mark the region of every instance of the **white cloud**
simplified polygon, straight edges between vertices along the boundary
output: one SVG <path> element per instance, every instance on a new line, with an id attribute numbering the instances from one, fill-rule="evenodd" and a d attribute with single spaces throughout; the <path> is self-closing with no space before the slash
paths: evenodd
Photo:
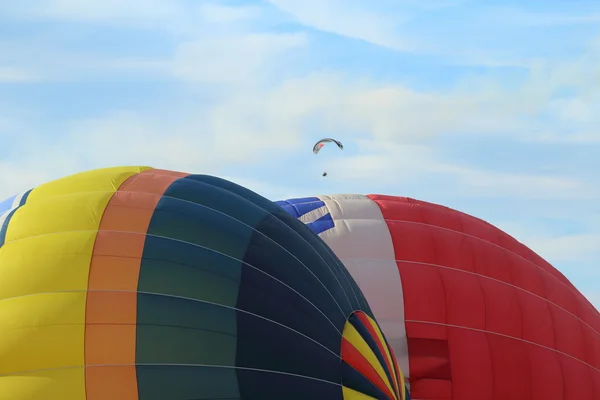
<path id="1" fill-rule="evenodd" d="M 240 6 L 234 7 L 208 3 L 208 4 L 200 4 L 200 13 L 204 20 L 216 23 L 229 22 L 255 18 L 261 13 L 260 8 L 253 6 Z"/>
<path id="2" fill-rule="evenodd" d="M 600 20 L 600 13 L 579 12 L 575 7 L 570 13 L 556 13 L 544 11 L 528 11 L 522 8 L 510 7 L 491 7 L 490 12 L 494 14 L 498 19 L 505 21 L 509 21 L 514 24 L 536 27 L 543 27 L 563 25 L 597 24 Z"/>
<path id="3" fill-rule="evenodd" d="M 60 177 L 62 175 L 53 175 L 52 173 L 48 173 L 47 168 L 38 168 L 34 165 L 28 168 L 24 168 L 20 163 L 8 162 L 0 162 L 0 201 L 14 194 L 22 192 L 47 181 L 53 179 Z M 41 167 L 41 165 L 37 165 L 37 167 Z"/>
<path id="4" fill-rule="evenodd" d="M 214 109 L 219 114 L 228 113 L 235 116 L 230 121 L 223 119 L 223 124 L 239 124 L 234 128 L 240 130 L 240 122 L 246 129 L 262 131 L 269 130 L 292 135 L 304 129 L 309 121 L 323 132 L 342 132 L 346 138 L 363 137 L 385 142 L 409 142 L 420 141 L 436 135 L 457 133 L 480 135 L 484 134 L 505 135 L 525 141 L 547 137 L 548 133 L 561 128 L 554 119 L 549 121 L 536 120 L 535 116 L 543 112 L 549 112 L 556 118 L 561 117 L 551 99 L 554 92 L 562 87 L 562 80 L 544 87 L 542 83 L 543 76 L 552 76 L 552 69 L 545 75 L 536 71 L 531 80 L 511 87 L 501 87 L 499 81 L 492 79 L 468 83 L 464 82 L 446 92 L 432 92 L 418 91 L 399 85 L 384 85 L 332 73 L 319 73 L 285 81 L 272 88 L 247 91 L 240 89 L 233 98 L 226 99 Z M 600 135 L 597 131 L 588 130 L 590 122 L 595 118 L 591 109 L 579 110 L 580 120 L 566 118 L 569 112 L 562 107 L 560 111 L 566 113 L 562 120 L 572 133 L 559 132 L 563 140 L 595 141 Z M 224 68 L 215 62 L 214 69 L 226 71 L 230 64 L 226 62 Z M 591 114 L 584 118 L 583 112 Z M 228 75 L 237 76 L 232 71 Z"/>
<path id="5" fill-rule="evenodd" d="M 397 13 L 393 15 L 375 12 L 369 8 L 361 7 L 359 2 L 352 0 L 267 0 L 270 4 L 291 15 L 301 23 L 319 30 L 366 41 L 379 45 L 396 49 L 406 49 L 412 46 L 409 42 L 399 37 L 394 30 L 409 17 Z"/>
<path id="6" fill-rule="evenodd" d="M 88 0 L 84 2 L 76 0 L 34 0 L 27 3 L 15 3 L 8 6 L 8 12 L 25 18 L 30 17 L 76 21 L 120 23 L 123 19 L 137 24 L 143 22 L 154 22 L 184 15 L 181 2 L 169 0 L 130 0 L 126 2 L 118 0 Z"/>
<path id="7" fill-rule="evenodd" d="M 227 36 L 209 35 L 201 39 L 178 43 L 172 60 L 124 58 L 103 59 L 57 56 L 54 63 L 38 63 L 47 71 L 54 67 L 66 76 L 75 76 L 88 68 L 93 76 L 126 69 L 135 72 L 152 71 L 195 83 L 231 83 L 236 92 L 226 92 L 207 109 L 201 108 L 193 115 L 186 115 L 176 122 L 163 120 L 158 116 L 117 113 L 73 124 L 71 138 L 82 149 L 71 154 L 76 160 L 92 160 L 96 164 L 137 160 L 164 161 L 175 168 L 196 168 L 234 160 L 257 161 L 266 147 L 285 154 L 305 144 L 307 130 L 316 134 L 336 132 L 347 140 L 367 143 L 358 156 L 350 156 L 340 161 L 336 179 L 361 179 L 384 182 L 399 181 L 389 173 L 399 169 L 452 178 L 469 194 L 570 197 L 597 196 L 597 189 L 584 187 L 581 183 L 567 178 L 485 171 L 447 162 L 422 143 L 457 132 L 475 135 L 489 134 L 518 136 L 522 140 L 576 140 L 589 142 L 600 139 L 600 131 L 591 129 L 599 123 L 596 102 L 600 93 L 600 76 L 596 67 L 600 53 L 593 45 L 587 55 L 575 60 L 564 60 L 559 64 L 540 63 L 533 65 L 530 76 L 522 82 L 504 86 L 502 78 L 487 76 L 460 80 L 456 87 L 436 92 L 419 91 L 397 84 L 385 84 L 336 72 L 311 74 L 264 87 L 263 79 L 272 70 L 274 62 L 309 44 L 304 34 L 241 34 L 235 31 Z M 342 24 L 322 28 L 369 40 L 390 42 L 395 28 L 376 14 L 361 14 L 358 8 L 333 1 L 295 2 L 272 0 L 273 4 L 312 24 Z M 133 5 L 114 2 L 93 2 L 85 9 L 78 2 L 64 1 L 44 2 L 39 12 L 85 18 L 105 18 L 130 15 Z M 234 8 L 205 4 L 197 7 L 195 15 L 213 22 L 230 22 L 255 16 L 255 8 Z M 149 18 L 180 18 L 183 10 L 174 3 L 155 0 L 156 7 L 141 7 Z M 555 93 L 564 87 L 579 90 L 572 98 L 551 99 Z M 550 124 L 533 120 L 544 110 L 556 118 Z M 353 15 L 350 19 L 327 17 L 341 9 Z M 349 31 L 366 26 L 376 30 L 354 33 Z M 568 124 L 572 134 L 565 135 L 564 124 Z M 375 143 L 384 144 L 385 149 L 375 149 Z M 168 144 L 164 139 L 165 132 L 170 133 Z M 436 8 L 434 2 L 421 5 Z M 144 150 L 139 149 L 141 141 L 145 143 Z M 400 20 L 394 14 L 394 25 Z M 223 156 L 214 158 L 213 151 Z M 120 141 L 119 149 L 112 148 Z"/>
<path id="8" fill-rule="evenodd" d="M 185 45 L 180 48 L 181 54 L 190 51 L 191 56 L 177 59 L 185 68 L 178 73 L 194 75 L 197 80 L 236 83 L 236 91 L 205 108 L 199 108 L 188 114 L 177 113 L 177 119 L 167 120 L 162 116 L 120 112 L 83 121 L 76 121 L 71 125 L 69 138 L 52 150 L 40 145 L 29 147 L 46 160 L 62 155 L 75 161 L 72 167 L 138 163 L 192 171 L 210 169 L 216 173 L 229 162 L 273 162 L 306 145 L 306 132 L 338 132 L 338 137 L 361 145 L 359 155 L 347 154 L 332 165 L 322 164 L 333 173 L 330 180 L 390 184 L 414 177 L 442 178 L 456 183 L 455 190 L 463 195 L 503 196 L 549 198 L 598 198 L 598 189 L 566 177 L 492 171 L 448 162 L 426 145 L 438 135 L 460 133 L 517 135 L 537 126 L 520 118 L 548 106 L 550 89 L 540 89 L 539 83 L 493 92 L 493 84 L 482 82 L 476 87 L 461 85 L 447 92 L 435 93 L 420 92 L 398 85 L 382 85 L 366 80 L 356 80 L 333 73 L 323 73 L 287 80 L 274 87 L 264 87 L 250 79 L 266 68 L 274 57 L 305 42 L 302 36 L 255 35 L 250 37 L 211 38 L 204 42 Z M 270 150 L 268 161 L 260 156 Z M 243 44 L 248 51 L 238 52 Z M 399 175 L 395 171 L 411 171 Z"/>
<path id="9" fill-rule="evenodd" d="M 23 69 L 12 67 L 6 67 L 0 66 L 0 83 L 21 83 L 38 81 L 41 78 L 36 74 L 35 74 Z"/>
<path id="10" fill-rule="evenodd" d="M 594 262 L 600 255 L 600 230 L 597 225 L 590 225 L 588 230 L 570 234 L 561 234 L 557 232 L 550 231 L 522 221 L 516 221 L 512 222 L 500 222 L 496 224 L 499 228 L 508 233 L 550 262 L 556 266 L 561 265 L 567 265 L 571 263 L 585 263 Z M 593 214 L 588 217 L 594 219 Z"/>
<path id="11" fill-rule="evenodd" d="M 4 15 L 23 21 L 40 20 L 78 24 L 82 23 L 95 28 L 117 27 L 139 29 L 150 29 L 173 35 L 192 37 L 222 29 L 219 25 L 252 19 L 260 16 L 260 7 L 252 6 L 224 6 L 212 1 L 152 0 L 131 0 L 127 1 L 113 0 L 88 0 L 84 1 L 72 0 L 31 0 L 26 3 L 8 3 L 2 7 Z M 234 25 L 229 25 L 228 31 L 235 29 Z"/>
<path id="12" fill-rule="evenodd" d="M 563 236 L 529 237 L 526 242 L 528 246 L 554 263 L 567 262 L 589 261 L 596 260 L 600 255 L 600 233 L 591 233 L 587 234 L 582 234 Z"/>
<path id="13" fill-rule="evenodd" d="M 178 45 L 172 65 L 173 74 L 177 77 L 186 80 L 198 82 L 223 83 L 244 83 L 255 84 L 254 79 L 259 80 L 268 69 L 266 64 L 277 56 L 289 50 L 307 45 L 305 36 L 301 34 L 253 34 L 249 35 L 211 37 Z"/>
<path id="14" fill-rule="evenodd" d="M 414 144 L 399 144 L 392 142 L 378 142 L 364 141 L 361 147 L 361 154 L 356 156 L 342 157 L 332 160 L 326 168 L 331 172 L 331 180 L 354 181 L 367 181 L 371 184 L 378 183 L 382 185 L 397 185 L 420 182 L 424 184 L 442 179 L 446 185 L 451 183 L 453 195 L 479 197 L 498 197 L 552 199 L 565 199 L 600 198 L 600 188 L 589 188 L 585 183 L 566 177 L 528 173 L 510 173 L 486 170 L 478 166 L 466 166 L 443 160 L 443 155 L 433 147 Z"/>

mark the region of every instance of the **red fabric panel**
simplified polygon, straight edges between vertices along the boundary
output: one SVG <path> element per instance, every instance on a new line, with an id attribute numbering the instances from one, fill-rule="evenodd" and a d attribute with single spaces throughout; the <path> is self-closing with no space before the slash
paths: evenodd
<path id="1" fill-rule="evenodd" d="M 600 314 L 559 271 L 518 241 L 484 221 L 448 208 L 407 198 L 376 195 L 369 195 L 379 206 L 390 230 L 403 288 L 412 398 L 425 400 L 600 400 Z"/>

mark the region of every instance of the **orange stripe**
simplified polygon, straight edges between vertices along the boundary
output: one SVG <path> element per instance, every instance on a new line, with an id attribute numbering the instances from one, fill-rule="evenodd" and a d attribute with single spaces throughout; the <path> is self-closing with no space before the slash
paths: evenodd
<path id="1" fill-rule="evenodd" d="M 85 349 L 86 378 L 86 400 L 138 400 L 137 381 L 135 366 L 137 290 L 141 261 L 147 229 L 156 206 L 166 189 L 176 180 L 188 174 L 159 170 L 148 170 L 133 176 L 126 180 L 112 197 L 104 211 L 95 243 L 90 266 L 86 312 Z"/>

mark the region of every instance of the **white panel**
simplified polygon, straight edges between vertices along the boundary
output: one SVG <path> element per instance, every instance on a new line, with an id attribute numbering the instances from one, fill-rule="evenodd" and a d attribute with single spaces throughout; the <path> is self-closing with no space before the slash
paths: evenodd
<path id="1" fill-rule="evenodd" d="M 322 238 L 342 261 L 362 290 L 397 357 L 399 366 L 407 378 L 409 374 L 409 365 L 404 313 L 402 284 L 396 261 L 391 235 L 377 204 L 364 195 L 336 195 L 332 196 L 318 196 L 324 202 L 335 223 L 335 227 L 320 234 Z"/>

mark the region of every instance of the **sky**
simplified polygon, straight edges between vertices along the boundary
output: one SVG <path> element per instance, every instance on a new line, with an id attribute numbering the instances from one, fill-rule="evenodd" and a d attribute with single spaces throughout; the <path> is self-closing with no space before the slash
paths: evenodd
<path id="1" fill-rule="evenodd" d="M 56 178 L 88 169 L 120 165 L 141 165 L 221 176 L 245 186 L 273 200 L 333 193 L 373 193 L 406 196 L 449 206 L 491 222 L 524 243 L 558 268 L 600 309 L 600 3 L 596 0 L 377 0 L 274 0 L 256 1 L 148 0 L 30 0 L 0 3 L 0 199 Z M 343 152 L 329 145 L 316 157 L 311 150 L 315 140 L 331 136 L 345 143 Z"/>

